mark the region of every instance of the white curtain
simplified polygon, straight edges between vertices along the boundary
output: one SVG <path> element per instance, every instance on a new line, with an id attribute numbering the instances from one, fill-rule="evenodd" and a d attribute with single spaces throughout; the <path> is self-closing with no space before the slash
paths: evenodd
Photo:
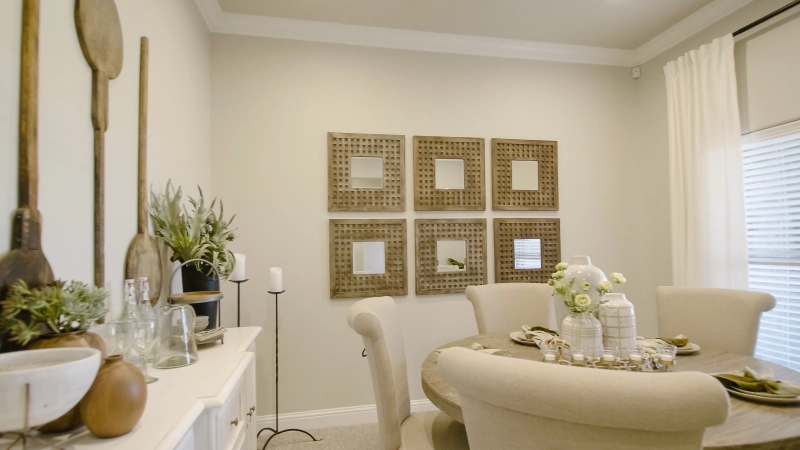
<path id="1" fill-rule="evenodd" d="M 728 35 L 668 63 L 664 68 L 666 79 L 669 127 L 672 259 L 673 285 L 743 289 L 748 289 L 747 246 L 743 186 L 741 136 L 734 61 L 734 43 L 732 35 Z"/>

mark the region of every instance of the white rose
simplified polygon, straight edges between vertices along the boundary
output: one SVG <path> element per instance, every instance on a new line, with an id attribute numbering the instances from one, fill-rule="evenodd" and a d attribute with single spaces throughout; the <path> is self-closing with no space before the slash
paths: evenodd
<path id="1" fill-rule="evenodd" d="M 568 263 L 564 262 L 561 262 L 555 266 L 555 269 L 558 271 L 563 271 L 568 267 Z"/>
<path id="2" fill-rule="evenodd" d="M 557 271 L 551 275 L 553 279 L 558 280 L 560 280 L 564 278 L 564 272 L 562 271 Z"/>
<path id="3" fill-rule="evenodd" d="M 613 286 L 611 282 L 607 281 L 600 281 L 598 285 L 599 285 L 599 288 L 607 292 L 611 292 L 613 288 Z"/>
<path id="4" fill-rule="evenodd" d="M 626 283 L 626 280 L 624 276 L 620 273 L 613 273 L 610 275 L 613 282 L 618 284 L 622 284 Z"/>
<path id="5" fill-rule="evenodd" d="M 568 293 L 568 288 L 565 283 L 561 282 L 558 282 L 554 284 L 554 291 L 559 294 L 565 297 Z"/>
<path id="6" fill-rule="evenodd" d="M 588 282 L 583 282 L 581 285 L 581 287 L 584 292 L 588 292 L 591 288 L 591 284 Z"/>
<path id="7" fill-rule="evenodd" d="M 584 294 L 581 294 L 576 296 L 574 302 L 576 306 L 581 307 L 587 307 L 591 304 L 592 300 L 591 299 L 588 295 Z"/>

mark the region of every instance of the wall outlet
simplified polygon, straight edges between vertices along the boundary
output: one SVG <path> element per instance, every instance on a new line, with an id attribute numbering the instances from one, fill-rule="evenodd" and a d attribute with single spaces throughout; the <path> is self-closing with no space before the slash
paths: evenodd
<path id="1" fill-rule="evenodd" d="M 640 78 L 641 74 L 641 71 L 640 67 L 636 66 L 638 67 L 633 67 L 631 73 L 633 79 L 637 79 Z"/>

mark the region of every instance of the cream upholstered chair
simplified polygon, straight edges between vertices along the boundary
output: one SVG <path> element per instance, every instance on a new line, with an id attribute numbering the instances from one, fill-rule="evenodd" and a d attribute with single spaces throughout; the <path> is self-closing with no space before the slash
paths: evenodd
<path id="1" fill-rule="evenodd" d="M 406 359 L 402 335 L 397 318 L 397 312 L 394 300 L 390 297 L 375 297 L 362 300 L 352 305 L 348 312 L 348 322 L 351 328 L 362 336 L 371 372 L 378 413 L 380 449 L 387 450 L 407 449 L 412 450 L 439 449 L 468 449 L 465 427 L 438 410 L 411 414 Z"/>
<path id="2" fill-rule="evenodd" d="M 472 303 L 478 327 L 479 334 L 512 332 L 520 329 L 523 324 L 534 326 L 545 326 L 551 329 L 557 329 L 552 297 L 552 289 L 548 284 L 528 283 L 500 283 L 494 284 L 467 287 L 466 292 L 467 299 Z"/>
<path id="3" fill-rule="evenodd" d="M 754 355 L 761 314 L 774 308 L 776 301 L 772 295 L 766 293 L 726 289 L 660 286 L 656 292 L 659 333 L 659 337 L 670 338 L 679 334 L 684 334 L 693 342 L 701 346 L 707 346 L 749 356 Z"/>
<path id="4" fill-rule="evenodd" d="M 701 449 L 704 429 L 725 422 L 729 411 L 728 395 L 720 383 L 711 376 L 697 372 L 651 374 L 585 369 L 489 355 L 462 348 L 451 348 L 443 351 L 438 358 L 438 367 L 442 378 L 458 390 L 471 450 L 520 449 L 601 449 L 605 450 L 664 449 L 674 450 Z"/>

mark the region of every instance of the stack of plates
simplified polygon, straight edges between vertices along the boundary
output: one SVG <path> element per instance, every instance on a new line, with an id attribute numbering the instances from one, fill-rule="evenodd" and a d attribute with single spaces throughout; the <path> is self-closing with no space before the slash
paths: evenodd
<path id="1" fill-rule="evenodd" d="M 208 327 L 209 323 L 209 317 L 207 316 L 198 316 L 195 318 L 194 327 L 194 332 L 196 333 L 204 330 Z"/>

